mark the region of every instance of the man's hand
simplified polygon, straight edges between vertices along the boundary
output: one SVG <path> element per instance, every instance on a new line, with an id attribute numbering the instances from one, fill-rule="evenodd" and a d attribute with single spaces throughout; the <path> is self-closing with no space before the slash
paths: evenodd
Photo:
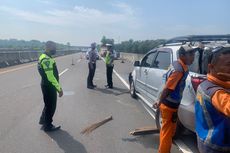
<path id="1" fill-rule="evenodd" d="M 152 108 L 157 109 L 159 108 L 160 104 L 160 102 L 157 102 L 153 104 Z"/>
<path id="2" fill-rule="evenodd" d="M 59 97 L 62 97 L 63 95 L 63 90 L 62 89 L 57 93 L 59 93 Z"/>

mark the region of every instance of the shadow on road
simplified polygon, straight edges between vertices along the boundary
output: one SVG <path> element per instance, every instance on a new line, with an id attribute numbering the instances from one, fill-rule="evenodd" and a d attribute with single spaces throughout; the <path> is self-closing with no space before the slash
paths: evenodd
<path id="1" fill-rule="evenodd" d="M 142 144 L 145 148 L 153 148 L 157 150 L 159 145 L 159 134 L 155 134 L 153 135 L 139 136 L 126 138 L 122 138 L 122 141 L 126 142 L 130 142 Z"/>
<path id="2" fill-rule="evenodd" d="M 95 90 L 99 91 L 105 94 L 115 94 L 113 95 L 117 96 L 125 94 L 128 94 L 129 92 L 129 90 L 121 88 L 115 87 L 113 89 L 101 88 L 95 88 Z"/>
<path id="3" fill-rule="evenodd" d="M 60 130 L 53 132 L 48 133 L 47 131 L 47 135 L 49 135 L 58 145 L 65 153 L 87 153 L 86 149 L 85 148 L 81 143 L 76 140 L 67 132 L 61 129 Z"/>

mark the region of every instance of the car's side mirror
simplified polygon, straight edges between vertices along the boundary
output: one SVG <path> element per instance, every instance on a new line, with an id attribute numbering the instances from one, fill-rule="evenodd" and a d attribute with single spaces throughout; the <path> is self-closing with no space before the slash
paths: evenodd
<path id="1" fill-rule="evenodd" d="M 135 61 L 134 64 L 135 67 L 140 66 L 140 61 Z"/>

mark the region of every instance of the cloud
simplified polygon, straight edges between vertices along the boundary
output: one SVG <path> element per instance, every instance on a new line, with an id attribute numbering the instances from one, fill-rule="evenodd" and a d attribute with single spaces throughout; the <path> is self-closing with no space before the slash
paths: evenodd
<path id="1" fill-rule="evenodd" d="M 111 5 L 118 9 L 118 12 L 113 13 L 111 12 L 102 11 L 98 9 L 92 8 L 90 8 L 83 6 L 76 5 L 74 8 L 70 9 L 53 9 L 45 10 L 42 12 L 36 12 L 26 11 L 14 8 L 4 6 L 0 6 L 0 11 L 4 11 L 8 14 L 18 17 L 21 19 L 26 21 L 40 23 L 53 25 L 60 26 L 72 27 L 73 26 L 82 28 L 85 27 L 101 27 L 111 25 L 109 26 L 114 27 L 118 25 L 123 27 L 126 28 L 137 28 L 137 26 L 141 24 L 139 24 L 137 19 L 134 14 L 133 9 L 128 5 L 124 3 L 118 3 Z M 42 1 L 40 2 L 50 2 L 48 1 L 40 0 Z"/>
<path id="2" fill-rule="evenodd" d="M 117 3 L 112 3 L 112 5 L 118 8 L 120 8 L 120 10 L 126 14 L 130 15 L 134 15 L 134 9 L 129 5 L 125 3 L 121 2 L 115 2 Z"/>
<path id="3" fill-rule="evenodd" d="M 55 4 L 49 5 L 49 7 L 45 7 L 37 11 L 33 11 L 29 10 L 16 8 L 2 5 L 0 8 L 0 13 L 3 23 L 9 24 L 3 20 L 11 17 L 11 22 L 13 18 L 15 23 L 16 24 L 10 24 L 10 26 L 5 26 L 5 31 L 9 31 L 9 29 L 21 29 L 19 30 L 12 30 L 5 35 L 9 35 L 10 32 L 12 36 L 19 37 L 19 34 L 23 39 L 26 33 L 28 35 L 27 40 L 28 38 L 43 40 L 52 39 L 57 41 L 64 42 L 68 41 L 74 44 L 89 44 L 92 40 L 99 42 L 102 36 L 104 35 L 111 38 L 117 39 L 121 37 L 123 39 L 127 39 L 131 38 L 137 34 L 136 30 L 137 31 L 141 31 L 143 24 L 137 17 L 132 7 L 124 3 L 117 3 L 113 4 L 109 3 L 111 9 L 107 10 L 103 10 L 95 8 L 92 8 L 80 5 L 71 6 L 71 8 L 66 7 L 60 7 Z M 28 27 L 20 23 L 33 23 L 32 26 Z M 46 32 L 43 31 L 45 27 Z"/>
<path id="4" fill-rule="evenodd" d="M 54 25 L 63 23 L 61 21 L 61 20 L 55 17 L 44 15 L 46 14 L 40 14 L 31 12 L 18 9 L 8 7 L 4 6 L 0 6 L 0 11 L 6 12 L 8 15 L 12 15 L 20 18 L 24 20 L 33 22 L 49 24 L 53 24 Z"/>
<path id="5" fill-rule="evenodd" d="M 50 5 L 48 4 L 53 4 L 53 2 L 49 0 L 38 0 L 39 3 L 45 4 Z"/>

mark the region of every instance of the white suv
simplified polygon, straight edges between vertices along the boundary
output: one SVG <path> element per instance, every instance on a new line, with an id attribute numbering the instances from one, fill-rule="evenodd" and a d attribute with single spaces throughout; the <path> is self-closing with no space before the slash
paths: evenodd
<path id="1" fill-rule="evenodd" d="M 201 42 L 205 46 L 203 50 L 199 49 L 196 53 L 194 63 L 189 67 L 190 71 L 186 81 L 186 86 L 183 93 L 183 97 L 178 112 L 179 124 L 178 128 L 181 132 L 181 126 L 194 132 L 195 128 L 194 117 L 195 119 L 194 108 L 196 90 L 199 84 L 206 78 L 207 68 L 207 59 L 211 52 L 211 49 L 214 47 L 225 44 L 229 44 L 230 40 L 230 35 L 203 35 L 201 36 L 191 36 L 179 37 L 172 39 L 168 41 L 163 45 L 150 51 L 145 55 L 141 61 L 135 61 L 134 66 L 134 70 L 130 74 L 129 78 L 130 88 L 130 93 L 132 97 L 136 98 L 137 96 L 141 98 L 152 112 L 155 114 L 157 127 L 160 128 L 161 124 L 161 116 L 159 110 L 153 110 L 151 107 L 153 103 L 157 101 L 162 90 L 164 86 L 165 81 L 163 76 L 166 72 L 172 62 L 178 60 L 178 55 L 177 50 L 183 45 L 187 43 L 191 44 L 196 49 Z"/>

